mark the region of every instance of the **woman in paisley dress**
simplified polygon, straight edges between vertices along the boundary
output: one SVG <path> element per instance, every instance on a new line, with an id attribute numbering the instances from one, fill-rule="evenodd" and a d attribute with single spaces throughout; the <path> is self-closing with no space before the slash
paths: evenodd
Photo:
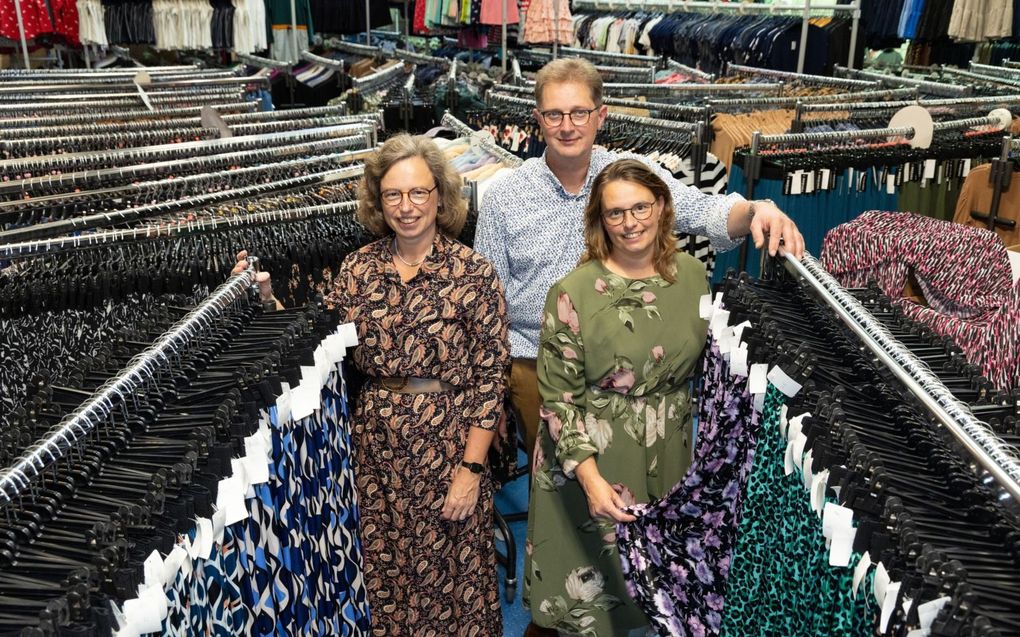
<path id="1" fill-rule="evenodd" d="M 360 344 L 353 351 L 353 363 L 370 378 L 358 396 L 352 419 L 356 482 L 372 633 L 375 637 L 500 637 L 502 620 L 496 579 L 492 483 L 484 463 L 502 413 L 506 369 L 509 364 L 508 323 L 503 288 L 488 260 L 455 240 L 467 219 L 460 178 L 431 138 L 394 135 L 367 161 L 359 191 L 358 221 L 380 238 L 346 257 L 325 302 L 341 312 L 341 321 L 355 323 Z M 258 279 L 261 297 L 271 306 L 282 307 L 272 295 L 272 282 L 264 274 Z M 241 252 L 237 270 L 247 266 L 246 252 Z"/>
<path id="2" fill-rule="evenodd" d="M 660 498 L 682 479 L 691 459 L 691 403 L 689 384 L 706 339 L 707 325 L 699 316 L 699 299 L 708 289 L 703 265 L 690 255 L 676 252 L 673 234 L 674 214 L 669 187 L 640 161 L 625 159 L 612 164 L 596 177 L 585 213 L 586 252 L 579 266 L 550 289 L 545 305 L 538 361 L 539 388 L 543 402 L 538 444 L 534 455 L 526 552 L 525 597 L 536 625 L 558 630 L 560 634 L 611 637 L 650 634 L 649 620 L 627 596 L 615 540 L 615 524 L 634 520 L 624 507 Z"/>

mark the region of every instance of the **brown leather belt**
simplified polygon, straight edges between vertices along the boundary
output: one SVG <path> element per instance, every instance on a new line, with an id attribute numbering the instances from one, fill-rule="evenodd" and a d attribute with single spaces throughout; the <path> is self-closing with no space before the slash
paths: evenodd
<path id="1" fill-rule="evenodd" d="M 417 394 L 424 393 L 434 393 L 455 391 L 459 388 L 451 384 L 438 379 L 410 377 L 389 377 L 377 379 L 381 386 L 390 391 L 397 393 Z"/>

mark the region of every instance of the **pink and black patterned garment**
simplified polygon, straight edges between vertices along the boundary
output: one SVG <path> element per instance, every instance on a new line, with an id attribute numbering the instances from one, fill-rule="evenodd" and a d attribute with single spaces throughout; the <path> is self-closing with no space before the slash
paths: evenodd
<path id="1" fill-rule="evenodd" d="M 850 222 L 836 227 L 825 236 L 821 264 L 845 287 L 865 287 L 872 279 L 887 297 L 909 318 L 929 326 L 938 334 L 951 337 L 965 352 L 969 361 L 979 366 L 991 382 L 1006 391 L 1020 385 L 1020 287 L 1013 285 L 1007 253 L 1000 239 L 988 230 L 963 226 L 914 214 L 870 211 Z M 926 305 L 903 297 L 908 281 L 916 283 Z"/>

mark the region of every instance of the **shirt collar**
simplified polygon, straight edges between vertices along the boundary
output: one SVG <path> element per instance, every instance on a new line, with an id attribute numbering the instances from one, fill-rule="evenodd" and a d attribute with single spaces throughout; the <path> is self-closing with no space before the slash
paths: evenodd
<path id="1" fill-rule="evenodd" d="M 424 259 L 415 278 L 425 273 L 432 275 L 444 268 L 453 245 L 453 241 L 446 236 L 438 229 L 432 245 L 432 250 Z M 378 257 L 382 264 L 383 272 L 398 279 L 401 277 L 393 262 L 395 255 L 393 250 L 394 240 L 394 235 L 390 234 L 379 242 Z"/>
<path id="2" fill-rule="evenodd" d="M 593 147 L 589 162 L 588 171 L 581 189 L 576 195 L 566 191 L 559 179 L 552 171 L 546 160 L 546 152 L 543 152 L 540 164 L 542 173 L 558 191 L 563 198 L 575 198 L 582 197 L 587 198 L 591 190 L 594 179 L 601 170 L 599 163 L 600 155 L 606 151 L 597 145 Z"/>

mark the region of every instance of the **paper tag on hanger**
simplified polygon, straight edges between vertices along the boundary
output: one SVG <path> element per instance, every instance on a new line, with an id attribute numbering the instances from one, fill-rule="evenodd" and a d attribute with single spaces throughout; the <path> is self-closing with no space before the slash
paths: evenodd
<path id="1" fill-rule="evenodd" d="M 269 481 L 269 465 L 268 450 L 259 436 L 252 436 L 245 439 L 246 454 L 243 460 L 246 476 L 250 485 L 258 485 L 263 484 Z"/>
<path id="2" fill-rule="evenodd" d="M 748 391 L 752 394 L 764 394 L 767 389 L 767 373 L 768 365 L 764 363 L 758 363 L 751 366 L 749 377 Z"/>
<path id="3" fill-rule="evenodd" d="M 359 344 L 357 330 L 354 323 L 346 323 L 339 326 L 337 332 L 343 337 L 347 347 L 354 347 Z"/>
<path id="4" fill-rule="evenodd" d="M 768 374 L 767 379 L 788 397 L 795 397 L 802 387 L 801 384 L 795 381 L 782 370 L 783 369 L 776 364 Z"/>
<path id="5" fill-rule="evenodd" d="M 804 193 L 811 193 L 815 192 L 816 188 L 816 175 L 815 171 L 811 170 L 805 172 L 805 180 Z"/>
<path id="6" fill-rule="evenodd" d="M 803 456 L 801 470 L 802 468 L 802 479 L 805 489 L 810 492 L 813 482 L 814 476 L 813 471 L 813 451 L 809 448 Z"/>
<path id="7" fill-rule="evenodd" d="M 176 580 L 184 562 L 190 559 L 185 549 L 180 545 L 175 545 L 163 563 L 163 577 L 164 587 L 172 585 Z"/>
<path id="8" fill-rule="evenodd" d="M 923 179 L 927 180 L 935 178 L 936 168 L 936 163 L 937 163 L 935 159 L 925 159 L 924 162 L 924 166 Z"/>
<path id="9" fill-rule="evenodd" d="M 285 386 L 280 396 L 278 396 L 276 400 L 277 414 L 277 422 L 281 424 L 289 423 L 292 417 L 291 408 L 291 393 L 288 387 Z"/>
<path id="10" fill-rule="evenodd" d="M 833 539 L 838 529 L 848 525 L 852 525 L 853 514 L 853 510 L 831 502 L 826 502 L 823 507 L 822 526 L 823 536 L 827 539 Z"/>
<path id="11" fill-rule="evenodd" d="M 699 300 L 699 318 L 710 322 L 714 312 L 714 306 L 713 306 L 710 294 L 703 294 Z"/>
<path id="12" fill-rule="evenodd" d="M 211 106 L 207 104 L 201 107 L 200 116 L 200 121 L 203 128 L 210 130 L 215 131 L 220 139 L 233 138 L 233 132 L 220 114 Z"/>
<path id="13" fill-rule="evenodd" d="M 896 193 L 896 174 L 888 174 L 886 177 L 886 193 L 892 195 Z"/>
<path id="14" fill-rule="evenodd" d="M 197 546 L 196 551 L 196 555 L 197 559 L 207 560 L 210 557 L 213 545 L 213 526 L 212 521 L 208 518 L 201 517 L 196 520 L 197 532 L 194 542 Z"/>
<path id="15" fill-rule="evenodd" d="M 326 384 L 330 371 L 331 367 L 327 359 L 327 355 L 325 349 L 321 343 L 313 352 L 313 360 L 320 379 L 319 381 L 320 387 Z"/>
<path id="16" fill-rule="evenodd" d="M 800 195 L 803 191 L 803 183 L 802 181 L 803 171 L 798 170 L 793 172 L 791 176 L 790 195 Z"/>
<path id="17" fill-rule="evenodd" d="M 746 320 L 745 321 L 733 327 L 734 338 L 736 342 L 740 342 L 742 338 L 742 333 L 746 328 L 751 327 L 751 322 Z"/>
<path id="18" fill-rule="evenodd" d="M 248 518 L 248 513 L 244 496 L 246 488 L 242 488 L 241 480 L 236 475 L 219 481 L 217 495 L 217 513 L 223 512 L 223 522 L 226 526 Z"/>
<path id="19" fill-rule="evenodd" d="M 755 411 L 760 414 L 764 408 L 765 397 L 765 393 L 761 393 L 759 394 L 755 394 L 752 399 L 752 406 Z"/>
<path id="20" fill-rule="evenodd" d="M 157 633 L 162 630 L 162 619 L 159 614 L 159 606 L 154 604 L 151 594 L 144 598 L 138 598 L 126 600 L 123 607 L 124 614 L 131 631 L 135 631 L 139 634 Z"/>
<path id="21" fill-rule="evenodd" d="M 722 330 L 728 326 L 730 312 L 727 310 L 718 309 L 714 314 L 710 323 L 710 330 L 718 339 L 718 335 L 721 334 Z"/>
<path id="22" fill-rule="evenodd" d="M 242 492 L 247 492 L 247 490 L 250 485 L 247 476 L 242 457 L 242 458 L 231 458 L 232 477 L 237 479 L 242 488 Z"/>
<path id="23" fill-rule="evenodd" d="M 918 605 L 918 623 L 921 629 L 925 630 L 929 630 L 943 607 L 952 601 L 951 597 L 945 596 Z"/>
<path id="24" fill-rule="evenodd" d="M 214 512 L 211 518 L 212 524 L 212 534 L 215 545 L 222 545 L 224 537 L 224 530 L 226 526 L 226 515 L 225 511 L 219 510 Z"/>
<path id="25" fill-rule="evenodd" d="M 730 374 L 733 376 L 747 377 L 749 371 L 747 362 L 748 352 L 747 345 L 742 343 L 737 347 L 731 350 L 730 355 Z"/>
<path id="26" fill-rule="evenodd" d="M 972 159 L 968 158 L 963 161 L 962 177 L 966 178 L 969 174 L 971 169 L 971 160 Z"/>
<path id="27" fill-rule="evenodd" d="M 879 562 L 876 569 L 873 590 L 877 604 L 881 607 L 884 602 L 890 580 L 889 574 L 883 564 Z"/>
<path id="28" fill-rule="evenodd" d="M 334 365 L 340 362 L 345 358 L 346 348 L 343 337 L 338 334 L 333 334 L 326 337 L 324 344 L 329 362 Z"/>
<path id="29" fill-rule="evenodd" d="M 720 353 L 725 361 L 729 362 L 731 351 L 735 343 L 732 330 L 731 328 L 727 326 L 713 332 Z"/>
<path id="30" fill-rule="evenodd" d="M 144 586 L 156 586 L 163 587 L 165 583 L 164 576 L 164 562 L 158 551 L 153 550 L 143 562 Z"/>
<path id="31" fill-rule="evenodd" d="M 852 594 L 853 600 L 857 598 L 858 591 L 860 586 L 872 564 L 870 553 L 865 551 L 858 563 L 855 569 L 852 581 Z"/>
<path id="32" fill-rule="evenodd" d="M 831 190 L 833 186 L 832 181 L 832 171 L 824 167 L 821 171 L 821 181 L 822 183 L 821 188 L 825 190 Z"/>
<path id="33" fill-rule="evenodd" d="M 825 501 L 825 495 L 829 473 L 827 469 L 813 477 L 810 496 L 810 502 L 812 509 L 820 519 L 821 518 Z"/>
<path id="34" fill-rule="evenodd" d="M 944 180 L 946 171 L 946 164 L 941 162 L 937 163 L 936 176 L 936 183 L 941 185 Z"/>
<path id="35" fill-rule="evenodd" d="M 886 589 L 886 594 L 881 606 L 880 623 L 880 628 L 881 632 L 885 633 L 888 627 L 889 622 L 894 611 L 900 588 L 902 582 L 891 582 Z"/>
<path id="36" fill-rule="evenodd" d="M 792 439 L 793 445 L 793 460 L 795 465 L 799 469 L 803 468 L 804 450 L 807 442 L 807 438 L 799 430 Z"/>

